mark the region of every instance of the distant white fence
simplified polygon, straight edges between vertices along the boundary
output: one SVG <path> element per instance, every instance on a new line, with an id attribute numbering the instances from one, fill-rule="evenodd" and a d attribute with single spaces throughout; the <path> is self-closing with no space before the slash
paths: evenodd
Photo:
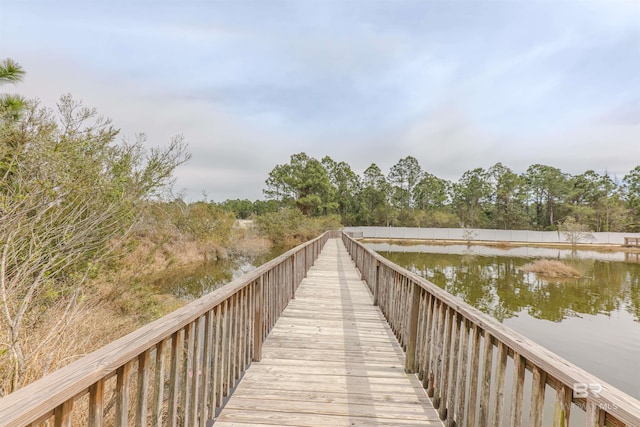
<path id="1" fill-rule="evenodd" d="M 363 227 L 346 227 L 342 230 L 348 233 L 362 233 L 363 238 L 394 239 L 446 240 L 496 241 L 540 243 L 567 243 L 566 237 L 563 233 L 556 231 L 503 230 L 485 229 L 439 228 L 388 227 L 375 227 L 365 226 Z M 624 245 L 624 237 L 640 237 L 640 233 L 598 232 L 593 233 L 593 239 L 584 243 Z"/>

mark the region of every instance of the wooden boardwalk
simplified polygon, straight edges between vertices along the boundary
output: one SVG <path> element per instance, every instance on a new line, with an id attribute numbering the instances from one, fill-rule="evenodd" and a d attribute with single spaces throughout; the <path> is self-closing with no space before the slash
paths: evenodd
<path id="1" fill-rule="evenodd" d="M 340 239 L 332 239 L 327 242 L 319 257 L 298 289 L 295 300 L 291 301 L 264 343 L 261 362 L 253 362 L 214 424 L 221 427 L 278 425 L 283 426 L 443 426 L 437 414 L 418 379 L 404 372 L 404 354 L 381 312 L 372 304 L 372 298 Z"/>

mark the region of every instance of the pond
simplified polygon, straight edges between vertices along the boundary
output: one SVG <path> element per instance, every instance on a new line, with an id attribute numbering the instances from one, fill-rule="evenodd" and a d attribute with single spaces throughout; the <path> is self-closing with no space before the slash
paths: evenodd
<path id="1" fill-rule="evenodd" d="M 406 246 L 384 243 L 369 243 L 368 247 L 378 252 L 393 262 L 418 274 L 529 338 L 632 396 L 640 398 L 640 269 L 640 263 L 625 262 L 630 258 L 622 252 L 577 251 L 542 248 L 505 248 L 457 245 L 420 245 Z M 519 269 L 536 258 L 557 259 L 577 269 L 582 277 L 575 279 L 546 279 Z"/>
<path id="2" fill-rule="evenodd" d="M 151 282 L 152 287 L 159 293 L 170 294 L 176 298 L 186 302 L 194 300 L 226 284 L 285 252 L 289 248 L 274 248 L 268 252 L 254 256 L 237 256 L 227 259 L 208 262 L 197 265 L 165 272 L 162 277 L 156 279 Z"/>

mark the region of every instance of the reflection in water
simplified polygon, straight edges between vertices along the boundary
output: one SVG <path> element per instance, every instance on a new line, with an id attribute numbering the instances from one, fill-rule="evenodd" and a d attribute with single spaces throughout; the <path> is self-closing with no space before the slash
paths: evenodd
<path id="1" fill-rule="evenodd" d="M 233 257 L 229 259 L 210 262 L 186 269 L 179 269 L 167 272 L 162 278 L 154 280 L 152 284 L 160 293 L 171 294 L 177 298 L 188 301 L 196 299 L 224 285 L 285 252 L 287 248 L 275 248 L 262 255 L 250 257 L 246 256 L 240 257 Z"/>
<path id="2" fill-rule="evenodd" d="M 582 279 L 542 279 L 535 274 L 522 271 L 518 268 L 532 260 L 527 258 L 494 255 L 488 256 L 477 255 L 473 251 L 478 248 L 471 248 L 469 252 L 457 255 L 439 253 L 395 252 L 378 251 L 385 257 L 425 278 L 500 321 L 513 317 L 525 312 L 536 318 L 558 322 L 566 318 L 587 314 L 609 314 L 618 310 L 625 310 L 632 314 L 635 320 L 640 322 L 640 265 L 620 262 L 612 262 L 583 258 L 577 253 L 572 257 L 564 257 L 563 261 L 580 271 Z"/>
<path id="3" fill-rule="evenodd" d="M 640 371 L 636 368 L 640 357 L 640 264 L 611 260 L 625 257 L 615 253 L 597 253 L 599 259 L 592 258 L 590 253 L 554 249 L 526 248 L 527 255 L 513 256 L 513 252 L 526 252 L 516 248 L 502 249 L 476 246 L 434 246 L 418 245 L 413 247 L 370 244 L 368 246 L 392 261 L 418 274 L 543 346 L 636 398 L 640 398 Z M 536 257 L 554 257 L 576 268 L 583 275 L 580 279 L 546 280 L 518 269 Z M 456 254 L 446 254 L 448 247 Z"/>

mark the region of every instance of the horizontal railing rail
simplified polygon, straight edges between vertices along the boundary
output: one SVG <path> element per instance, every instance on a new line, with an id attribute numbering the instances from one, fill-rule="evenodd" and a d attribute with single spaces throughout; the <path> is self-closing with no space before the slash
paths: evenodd
<path id="1" fill-rule="evenodd" d="M 539 427 L 543 425 L 569 426 L 570 417 L 586 426 L 640 426 L 640 402 L 507 327 L 421 277 L 389 261 L 343 233 L 343 241 L 373 296 L 406 353 L 406 371 L 417 374 L 430 396 L 442 419 L 450 426 L 498 426 L 502 425 Z M 555 394 L 553 405 L 549 402 L 545 406 L 545 395 Z M 571 408 L 580 408 L 572 415 Z"/>
<path id="2" fill-rule="evenodd" d="M 74 423 L 96 427 L 109 425 L 122 426 L 134 425 L 205 426 L 214 418 L 251 362 L 260 360 L 262 343 L 285 308 L 329 237 L 339 237 L 339 232 L 329 232 L 295 248 L 205 296 L 131 333 L 39 380 L 0 399 L 0 427 L 52 425 L 57 427 L 70 426 Z"/>

